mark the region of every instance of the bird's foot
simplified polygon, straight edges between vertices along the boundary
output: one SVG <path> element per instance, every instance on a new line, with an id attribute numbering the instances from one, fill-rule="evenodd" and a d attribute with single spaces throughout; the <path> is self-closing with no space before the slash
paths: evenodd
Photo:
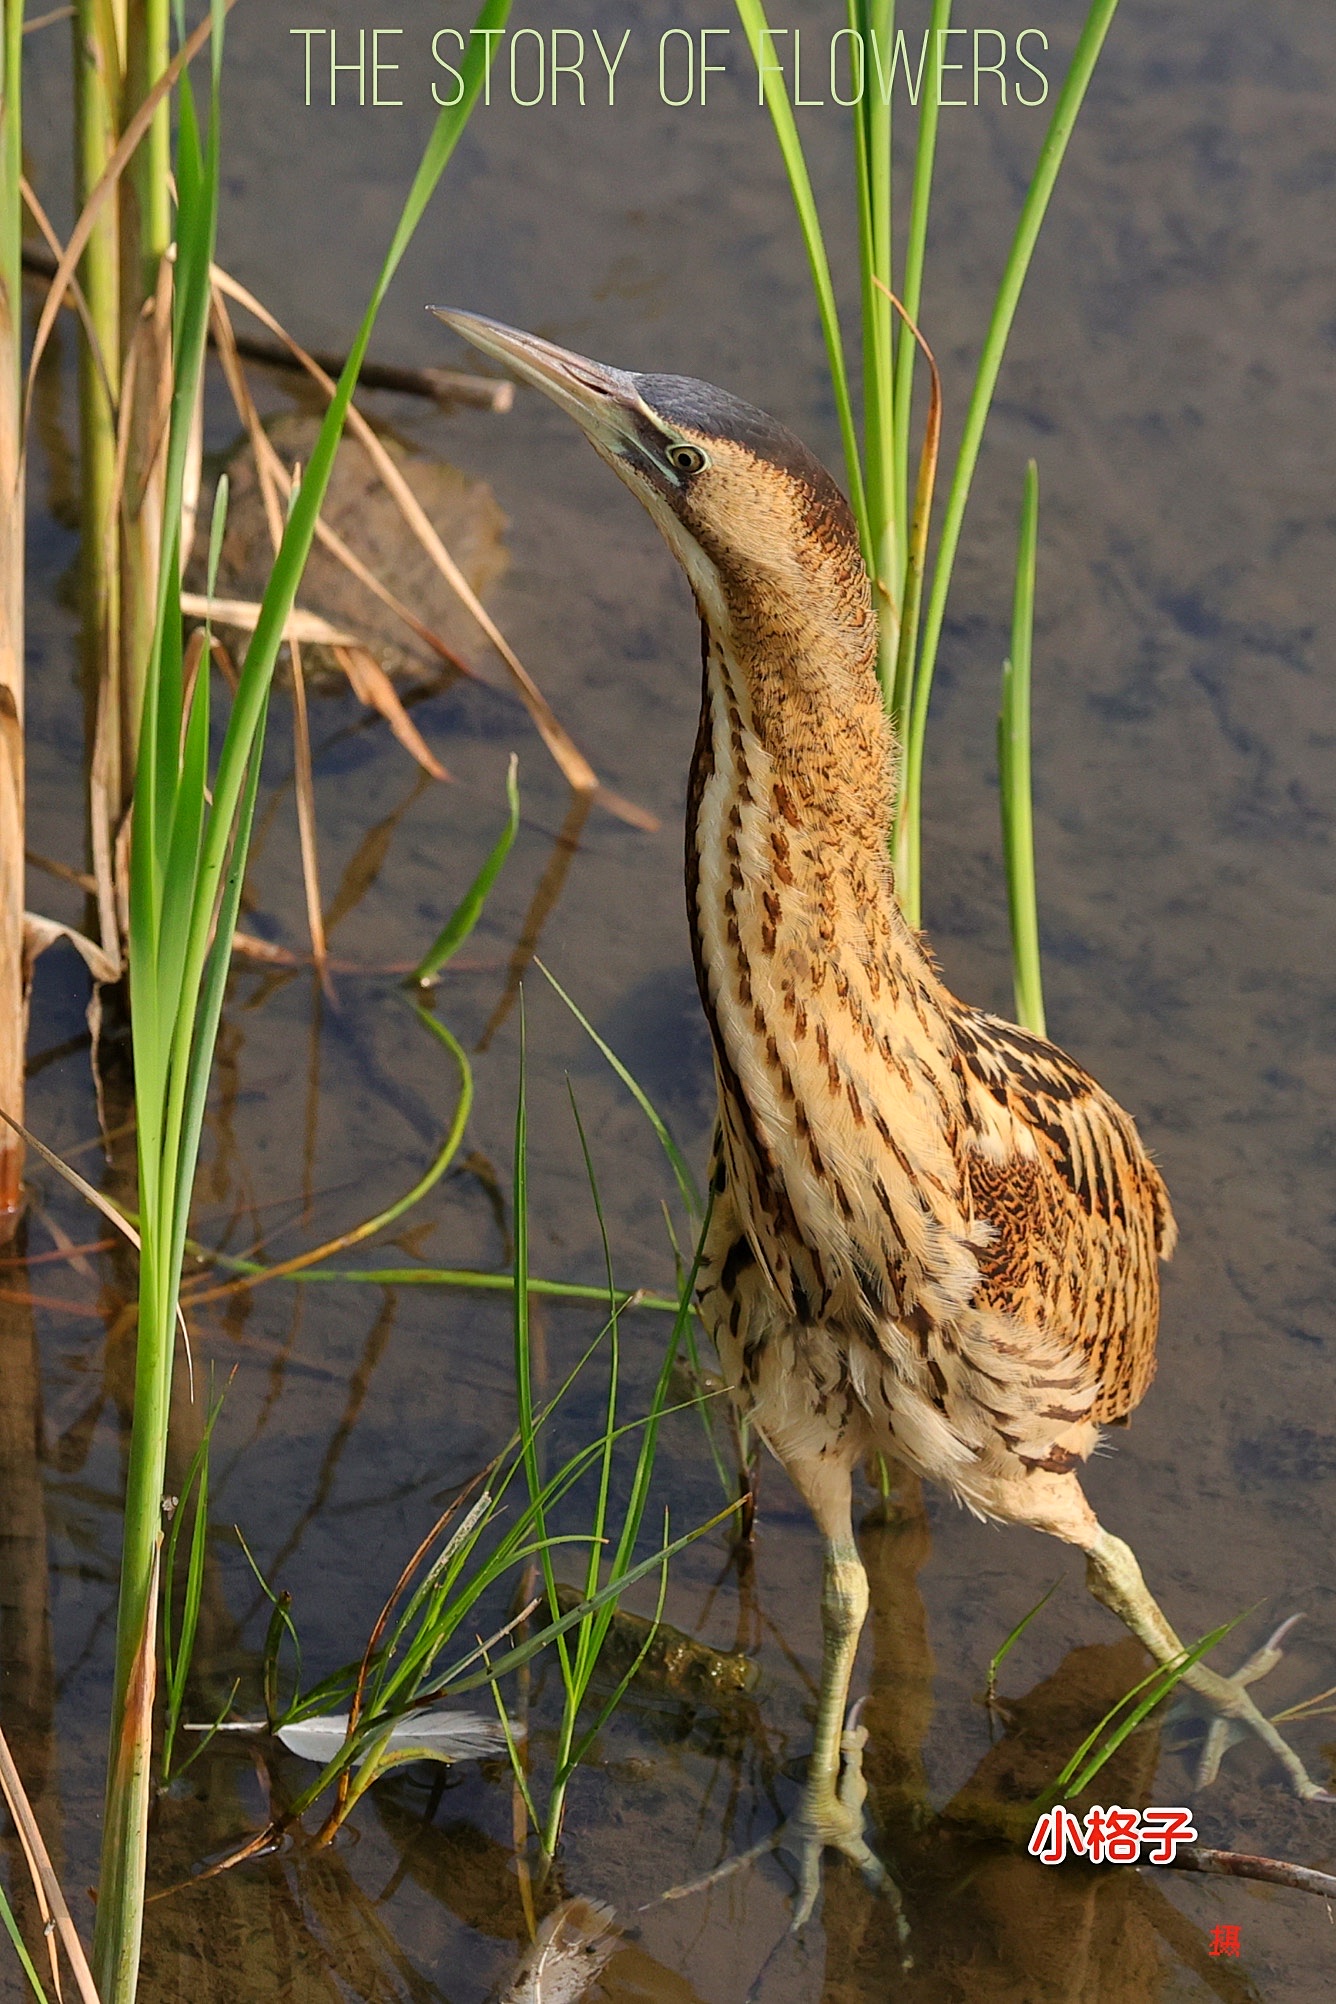
<path id="1" fill-rule="evenodd" d="M 859 1870 L 868 1887 L 893 1901 L 901 1943 L 908 1936 L 897 1886 L 867 1841 L 867 1819 L 862 1809 L 867 1799 L 867 1783 L 863 1778 L 863 1748 L 867 1743 L 867 1727 L 861 1723 L 861 1701 L 850 1708 L 839 1746 L 841 1757 L 838 1776 L 811 1776 L 801 1805 L 774 1841 L 796 1854 L 799 1865 L 799 1893 L 793 1919 L 793 1933 L 807 1925 L 821 1889 L 821 1853 L 840 1852 Z"/>
<path id="2" fill-rule="evenodd" d="M 865 1808 L 867 1785 L 863 1771 L 863 1755 L 869 1735 L 861 1722 L 861 1701 L 850 1709 L 841 1741 L 841 1763 L 838 1775 L 814 1775 L 809 1779 L 801 1807 L 779 1831 L 776 1842 L 797 1855 L 800 1875 L 798 1896 L 791 1931 L 799 1932 L 811 1917 L 820 1888 L 822 1854 L 828 1849 L 837 1850 L 854 1864 L 869 1887 L 889 1899 L 895 1911 L 897 1933 L 902 1949 L 909 1935 L 899 1888 L 867 1842 Z"/>
<path id="3" fill-rule="evenodd" d="M 1169 1721 L 1206 1715 L 1207 1727 L 1197 1765 L 1196 1786 L 1203 1789 L 1215 1781 L 1227 1750 L 1252 1735 L 1261 1741 L 1283 1769 L 1296 1796 L 1307 1801 L 1336 1803 L 1336 1796 L 1313 1781 L 1300 1759 L 1271 1720 L 1256 1705 L 1247 1688 L 1274 1670 L 1283 1658 L 1282 1642 L 1302 1615 L 1288 1618 L 1232 1676 L 1222 1676 L 1198 1663 L 1183 1681 L 1192 1693 L 1172 1707 Z"/>
<path id="4" fill-rule="evenodd" d="M 814 1776 L 809 1780 L 800 1809 L 760 1844 L 730 1859 L 701 1878 L 660 1895 L 663 1900 L 676 1900 L 705 1891 L 776 1848 L 796 1854 L 799 1865 L 799 1889 L 790 1932 L 798 1933 L 811 1918 L 820 1889 L 822 1855 L 828 1849 L 838 1850 L 858 1868 L 866 1883 L 892 1903 L 903 1968 L 911 1965 L 905 1949 L 909 1931 L 898 1886 L 867 1842 L 864 1808 L 868 1789 L 863 1772 L 863 1753 L 869 1736 L 860 1721 L 861 1702 L 850 1709 L 841 1742 L 841 1766 L 837 1776 Z"/>

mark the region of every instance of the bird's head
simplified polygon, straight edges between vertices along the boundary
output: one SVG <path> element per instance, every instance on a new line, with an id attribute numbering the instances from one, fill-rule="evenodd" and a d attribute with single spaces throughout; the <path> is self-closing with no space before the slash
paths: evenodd
<path id="1" fill-rule="evenodd" d="M 707 626 L 774 664 L 778 654 L 794 660 L 813 649 L 870 664 L 876 646 L 870 598 L 853 518 L 834 481 L 801 441 L 776 420 L 711 384 L 679 376 L 631 373 L 604 365 L 477 315 L 432 309 L 444 323 L 546 395 L 576 420 L 594 447 L 646 507 L 688 575 Z"/>

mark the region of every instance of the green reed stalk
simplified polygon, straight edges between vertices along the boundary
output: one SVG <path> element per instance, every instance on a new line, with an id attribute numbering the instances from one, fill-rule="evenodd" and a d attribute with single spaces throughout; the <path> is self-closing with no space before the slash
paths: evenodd
<path id="1" fill-rule="evenodd" d="M 914 677 L 904 749 L 904 768 L 897 817 L 896 856 L 901 899 L 911 923 L 918 924 L 921 899 L 921 792 L 928 705 L 956 554 L 981 442 L 1023 285 L 1068 143 L 1119 0 L 1093 0 L 1061 88 L 1023 205 L 998 289 L 979 362 L 943 517 Z"/>
<path id="2" fill-rule="evenodd" d="M 164 521 L 164 474 L 156 416 L 160 385 L 173 363 L 153 322 L 142 311 L 157 289 L 161 264 L 172 240 L 170 101 L 164 96 L 119 186 L 120 344 L 124 359 L 136 348 L 134 408 L 127 414 L 128 435 L 121 511 L 119 675 L 120 774 L 127 792 L 134 774 L 146 678 L 155 641 Z M 118 0 L 124 12 L 124 117 L 145 100 L 170 60 L 170 0 Z M 111 808 L 118 815 L 127 802 L 113 798 Z M 107 0 L 97 0 L 105 15 Z"/>
<path id="3" fill-rule="evenodd" d="M 919 323 L 928 226 L 940 113 L 940 91 L 920 82 L 917 133 L 901 291 L 904 308 L 910 320 Z M 908 520 L 909 492 L 910 427 L 917 344 L 900 333 L 893 402 L 895 414 L 895 479 L 902 522 Z M 929 24 L 930 49 L 941 46 L 937 38 L 950 27 L 951 0 L 934 0 Z"/>
<path id="4" fill-rule="evenodd" d="M 885 696 L 890 699 L 902 609 L 899 551 L 904 529 L 893 478 L 895 425 L 892 360 L 895 335 L 894 310 L 889 295 L 894 283 L 892 259 L 891 105 L 889 93 L 867 88 L 868 51 L 892 46 L 895 0 L 849 0 L 849 26 L 862 34 L 864 91 L 852 114 L 858 201 L 863 352 L 862 361 L 865 472 L 866 540 L 873 559 L 870 569 L 879 621 L 879 671 Z"/>
<path id="5" fill-rule="evenodd" d="M 901 294 L 905 314 L 916 326 L 919 322 L 940 109 L 940 90 L 933 88 L 931 60 L 926 61 L 917 85 L 918 121 Z M 928 523 L 925 518 L 921 548 L 912 554 L 907 541 L 898 552 L 899 568 L 904 577 L 904 597 L 914 596 L 913 623 L 909 631 L 898 636 L 895 671 L 889 699 L 891 716 L 898 743 L 903 746 L 910 716 Z M 917 344 L 906 325 L 899 330 L 892 401 L 894 416 L 894 486 L 901 519 L 907 526 L 910 520 L 909 469 Z M 945 32 L 950 22 L 951 0 L 934 0 L 929 27 L 929 50 L 942 46 L 936 38 Z"/>
<path id="6" fill-rule="evenodd" d="M 761 0 L 736 0 L 737 10 L 747 34 L 785 166 L 805 246 L 818 307 L 844 452 L 851 501 L 870 573 L 874 570 L 875 554 L 871 545 L 860 452 L 833 283 L 814 195 L 782 74 L 775 67 L 775 44 Z"/>
<path id="7" fill-rule="evenodd" d="M 1017 1022 L 1043 1036 L 1046 1032 L 1039 939 L 1033 828 L 1031 764 L 1031 680 L 1039 489 L 1037 465 L 1033 459 L 1028 462 L 1024 484 L 1016 566 L 1010 655 L 1003 665 L 1001 703 L 998 725 L 998 756 L 1003 842 L 1007 878 Z"/>
<path id="8" fill-rule="evenodd" d="M 21 84 L 23 0 L 0 0 L 3 10 L 0 38 L 0 1103 L 15 1119 L 23 1120 L 24 1096 L 23 946 L 24 942 L 24 487 L 20 432 L 22 397 L 22 151 Z M 18 1136 L 8 1127 L 0 1144 L 0 1240 L 8 1238 L 20 1211 L 23 1155 Z"/>
<path id="9" fill-rule="evenodd" d="M 462 96 L 437 121 L 293 505 L 244 660 L 210 787 L 209 673 L 202 664 L 187 708 L 179 595 L 181 505 L 189 437 L 203 365 L 219 180 L 218 108 L 224 0 L 213 0 L 209 131 L 202 141 L 187 77 L 180 84 L 176 168 L 177 211 L 172 320 L 172 402 L 162 482 L 161 549 L 135 781 L 130 957 L 142 1234 L 139 1329 L 118 1615 L 112 1739 L 94 1956 L 103 2004 L 133 2004 L 142 1924 L 148 1798 L 147 1709 L 141 1701 L 146 1638 L 156 1633 L 161 1504 L 181 1265 L 210 1066 L 245 864 L 272 674 L 329 480 L 344 421 L 380 305 L 482 86 L 492 35 L 474 36 L 464 63 Z M 484 0 L 478 28 L 504 28 L 510 0 Z"/>
<path id="10" fill-rule="evenodd" d="M 117 407 L 121 385 L 120 234 L 116 203 L 106 203 L 97 219 L 79 268 L 92 336 L 81 321 L 79 339 L 81 550 L 86 658 L 90 683 L 90 715 L 105 718 L 101 776 L 113 814 L 119 819 L 129 783 L 119 728 L 112 728 L 120 713 L 120 622 L 119 527 L 115 502 Z M 81 211 L 106 169 L 118 141 L 126 22 L 124 0 L 76 0 L 73 28 L 75 100 L 75 203 Z"/>
<path id="11" fill-rule="evenodd" d="M 210 680 L 207 659 L 197 676 L 188 718 L 183 716 L 183 632 L 179 606 L 179 532 L 188 438 L 203 368 L 219 180 L 218 106 L 223 26 L 222 0 L 213 0 L 208 140 L 201 142 L 188 75 L 181 80 L 176 172 L 178 199 L 172 328 L 173 391 L 158 531 L 163 540 L 152 641 L 144 683 L 143 738 L 137 763 L 131 860 L 130 966 L 141 1211 L 140 1293 L 134 1408 L 127 1476 L 110 1751 L 93 1964 L 103 2004 L 133 2004 L 137 1984 L 145 1884 L 152 1706 L 142 1691 L 156 1636 L 162 1501 L 184 1217 L 179 1215 L 193 1179 L 195 1151 L 183 1130 L 189 1095 L 188 1054 L 198 1008 L 199 982 L 186 979 L 191 904 L 205 903 L 210 921 L 218 905 L 215 879 L 200 883 L 200 852 L 207 811 Z M 225 961 L 233 926 L 220 928 L 215 962 Z"/>
<path id="12" fill-rule="evenodd" d="M 164 97 L 131 164 L 123 189 L 129 196 L 124 229 L 127 311 L 134 314 L 155 285 L 158 265 L 172 238 L 170 105 Z M 128 109 L 142 103 L 166 69 L 170 58 L 171 0 L 118 0 L 125 32 L 125 89 Z"/>

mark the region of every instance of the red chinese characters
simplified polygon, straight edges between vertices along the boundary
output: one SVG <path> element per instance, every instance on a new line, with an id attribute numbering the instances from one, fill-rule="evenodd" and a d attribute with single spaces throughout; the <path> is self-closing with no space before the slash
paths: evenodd
<path id="1" fill-rule="evenodd" d="M 1177 1807 L 1149 1807 L 1143 1811 L 1114 1806 L 1093 1805 L 1081 1820 L 1062 1804 L 1041 1814 L 1029 1839 L 1028 1852 L 1046 1864 L 1060 1864 L 1070 1856 L 1096 1864 L 1138 1864 L 1145 1846 L 1147 1863 L 1171 1864 L 1179 1847 L 1196 1841 L 1197 1834 L 1188 1809 Z"/>

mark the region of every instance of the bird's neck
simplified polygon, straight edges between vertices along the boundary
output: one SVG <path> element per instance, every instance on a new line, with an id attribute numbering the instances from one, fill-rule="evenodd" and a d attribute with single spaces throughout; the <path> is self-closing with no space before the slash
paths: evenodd
<path id="1" fill-rule="evenodd" d="M 707 629 L 704 693 L 687 816 L 687 893 L 699 985 L 714 1044 L 725 1170 L 757 1257 L 794 1313 L 823 1315 L 859 1265 L 850 1219 L 881 1216 L 887 1199 L 881 1154 L 895 1154 L 883 1107 L 895 1081 L 946 1106 L 952 1059 L 946 1042 L 952 1006 L 932 963 L 896 904 L 888 855 L 893 750 L 870 661 L 860 685 L 856 662 L 840 663 L 841 699 L 830 697 L 830 664 L 789 660 L 782 695 Z M 944 1189 L 951 1172 L 931 1124 L 896 1122 L 929 1136 L 921 1172 Z"/>
<path id="2" fill-rule="evenodd" d="M 704 642 L 703 708 L 721 757 L 728 750 L 743 792 L 751 769 L 761 765 L 784 790 L 805 824 L 849 859 L 875 860 L 880 875 L 887 857 L 897 754 L 876 674 L 877 624 L 858 547 L 851 537 L 803 562 L 803 553 L 765 568 L 733 562 L 725 552 L 694 581 L 702 615 Z"/>
<path id="3" fill-rule="evenodd" d="M 717 1032 L 726 1015 L 745 1033 L 749 997 L 762 990 L 783 997 L 819 992 L 828 973 L 838 982 L 899 992 L 903 977 L 934 986 L 936 974 L 896 903 L 888 853 L 896 751 L 875 675 L 870 614 L 867 628 L 809 633 L 792 618 L 741 634 L 705 623 L 702 707 L 689 793 L 687 824 L 688 905 L 702 995 Z"/>
<path id="4" fill-rule="evenodd" d="M 777 593 L 755 606 L 703 621 L 702 707 L 689 795 L 687 839 L 699 873 L 738 893 L 827 902 L 837 882 L 853 891 L 870 922 L 898 918 L 888 855 L 897 753 L 875 673 L 875 626 L 870 612 L 839 625 L 791 610 Z"/>

